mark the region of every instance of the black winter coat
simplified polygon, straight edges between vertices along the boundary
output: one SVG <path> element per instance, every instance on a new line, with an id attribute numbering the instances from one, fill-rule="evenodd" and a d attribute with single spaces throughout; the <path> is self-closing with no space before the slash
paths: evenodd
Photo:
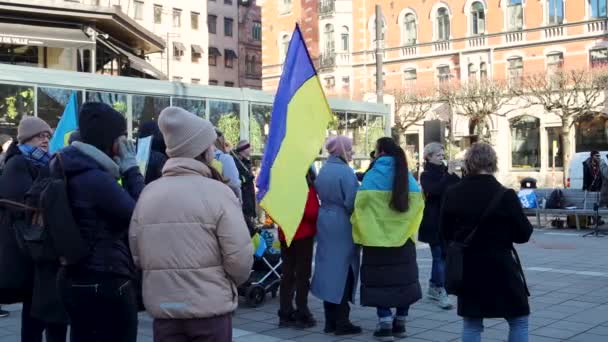
<path id="1" fill-rule="evenodd" d="M 162 177 L 162 170 L 165 164 L 168 159 L 166 155 L 160 152 L 151 149 L 149 160 L 146 171 L 145 178 L 145 184 L 148 184 Z"/>
<path id="2" fill-rule="evenodd" d="M 423 217 L 419 232 L 419 240 L 427 243 L 431 245 L 435 245 L 442 244 L 439 231 L 439 217 L 444 194 L 449 186 L 458 182 L 460 178 L 453 174 L 448 174 L 446 166 L 425 163 L 424 170 L 420 176 L 420 182 L 425 198 L 425 205 Z"/>
<path id="3" fill-rule="evenodd" d="M 583 162 L 583 190 L 593 192 L 597 192 L 601 191 L 602 187 L 603 179 L 600 167 L 600 165 L 597 165 L 598 172 L 596 177 L 593 176 L 592 166 L 591 163 L 592 163 L 591 158 L 589 158 Z"/>
<path id="4" fill-rule="evenodd" d="M 464 252 L 464 291 L 458 298 L 458 316 L 475 318 L 512 318 L 528 315 L 530 311 L 528 300 L 529 294 L 521 268 L 513 255 L 513 243 L 526 243 L 532 234 L 533 229 L 528 219 L 524 214 L 519 200 L 514 190 L 507 190 L 497 207 L 479 227 L 470 245 Z M 449 188 L 445 195 L 441 216 L 441 230 L 446 241 L 463 241 L 473 228 L 494 195 L 503 189 L 500 183 L 491 175 L 467 176 L 458 184 Z"/>
<path id="5" fill-rule="evenodd" d="M 377 247 L 363 247 L 363 254 L 361 266 L 361 305 L 373 307 L 384 307 L 391 308 L 408 307 L 422 298 L 421 287 L 418 278 L 418 272 L 415 243 L 409 238 L 404 246 L 395 248 Z"/>
<path id="6" fill-rule="evenodd" d="M 233 155 L 234 160 L 235 158 L 235 163 L 239 172 L 241 182 L 242 200 L 242 209 L 245 216 L 247 218 L 257 217 L 256 210 L 255 185 L 255 178 L 251 170 L 252 164 L 250 160 L 238 158 Z"/>

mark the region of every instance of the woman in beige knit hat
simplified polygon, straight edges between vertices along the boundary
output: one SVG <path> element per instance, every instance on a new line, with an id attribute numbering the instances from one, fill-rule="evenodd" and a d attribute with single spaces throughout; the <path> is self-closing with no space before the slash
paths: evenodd
<path id="1" fill-rule="evenodd" d="M 159 118 L 159 125 L 165 141 L 169 158 L 164 167 L 162 177 L 148 186 L 140 197 L 133 215 L 130 230 L 130 245 L 134 260 L 143 270 L 143 296 L 146 309 L 154 319 L 154 341 L 159 342 L 168 342 L 176 340 L 228 342 L 232 340 L 232 313 L 238 305 L 237 286 L 248 279 L 253 260 L 253 248 L 238 200 L 219 174 L 211 165 L 214 155 L 216 134 L 210 122 L 177 107 L 169 107 L 162 111 Z"/>

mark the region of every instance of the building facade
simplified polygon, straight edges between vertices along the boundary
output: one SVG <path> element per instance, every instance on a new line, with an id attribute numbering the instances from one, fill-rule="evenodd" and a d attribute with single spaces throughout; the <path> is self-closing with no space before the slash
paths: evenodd
<path id="1" fill-rule="evenodd" d="M 207 0 L 208 8 L 207 18 L 209 38 L 209 84 L 231 87 L 239 87 L 239 56 L 237 55 L 239 44 L 239 34 L 238 23 L 239 15 L 238 4 L 239 0 Z"/>
<path id="2" fill-rule="evenodd" d="M 258 89 L 262 88 L 261 76 L 262 74 L 262 36 L 261 9 L 256 0 L 239 0 L 238 38 L 239 48 L 238 53 L 240 57 L 238 61 L 239 86 L 247 88 Z"/>
<path id="3" fill-rule="evenodd" d="M 504 80 L 510 84 L 518 82 L 523 76 L 564 68 L 593 68 L 608 63 L 608 15 L 605 1 L 587 0 L 506 0 L 496 1 L 474 0 L 461 1 L 439 0 L 407 3 L 385 0 L 321 0 L 318 4 L 319 34 L 314 37 L 319 45 L 310 49 L 318 53 L 318 70 L 328 94 L 362 100 L 375 100 L 376 87 L 375 34 L 375 4 L 382 7 L 383 84 L 386 102 L 393 102 L 392 94 L 405 89 L 433 89 L 442 81 L 463 82 L 485 79 Z M 541 108 L 514 103 L 505 115 L 492 116 L 489 125 L 493 142 L 499 154 L 500 173 L 503 180 L 513 183 L 526 176 L 535 176 L 541 185 L 561 184 L 563 166 L 557 157 L 562 153 L 561 124 L 559 118 Z M 599 116 L 576 123 L 571 132 L 571 153 L 608 148 L 607 121 Z M 276 88 L 280 72 L 277 48 L 281 40 L 276 19 L 264 24 L 264 46 L 263 87 L 268 90 Z M 420 154 L 424 140 L 423 124 L 410 127 L 404 141 Z M 457 140 L 469 135 L 467 118 L 456 118 L 451 128 Z M 437 105 L 427 116 L 427 120 L 444 118 L 444 106 Z M 271 13 L 276 4 L 268 0 L 263 7 L 263 13 Z"/>

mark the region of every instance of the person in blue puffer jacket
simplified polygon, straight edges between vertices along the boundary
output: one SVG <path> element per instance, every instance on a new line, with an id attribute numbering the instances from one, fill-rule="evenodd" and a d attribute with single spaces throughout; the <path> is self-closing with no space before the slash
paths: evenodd
<path id="1" fill-rule="evenodd" d="M 60 151 L 63 162 L 59 163 L 56 157 L 51 164 L 52 175 L 60 175 L 63 170 L 67 178 L 67 187 L 72 213 L 81 230 L 81 234 L 90 247 L 90 255 L 77 264 L 62 267 L 58 276 L 59 289 L 71 322 L 71 342 L 103 341 L 112 342 L 135 342 L 137 337 L 137 301 L 135 283 L 135 269 L 127 240 L 129 225 L 136 201 L 144 187 L 144 179 L 140 172 L 135 157 L 135 147 L 126 139 L 127 125 L 125 118 L 111 107 L 101 103 L 84 103 L 79 114 L 80 140 Z"/>

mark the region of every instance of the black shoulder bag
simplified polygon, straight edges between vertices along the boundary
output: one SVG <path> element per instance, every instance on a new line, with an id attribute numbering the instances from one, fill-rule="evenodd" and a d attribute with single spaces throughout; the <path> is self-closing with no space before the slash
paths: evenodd
<path id="1" fill-rule="evenodd" d="M 502 198 L 507 189 L 501 186 L 501 189 L 496 193 L 483 213 L 478 220 L 476 226 L 462 242 L 458 241 L 450 241 L 448 244 L 446 253 L 445 284 L 445 289 L 448 294 L 457 295 L 461 294 L 463 286 L 464 256 L 464 252 L 471 242 L 483 222 L 494 210 Z"/>

